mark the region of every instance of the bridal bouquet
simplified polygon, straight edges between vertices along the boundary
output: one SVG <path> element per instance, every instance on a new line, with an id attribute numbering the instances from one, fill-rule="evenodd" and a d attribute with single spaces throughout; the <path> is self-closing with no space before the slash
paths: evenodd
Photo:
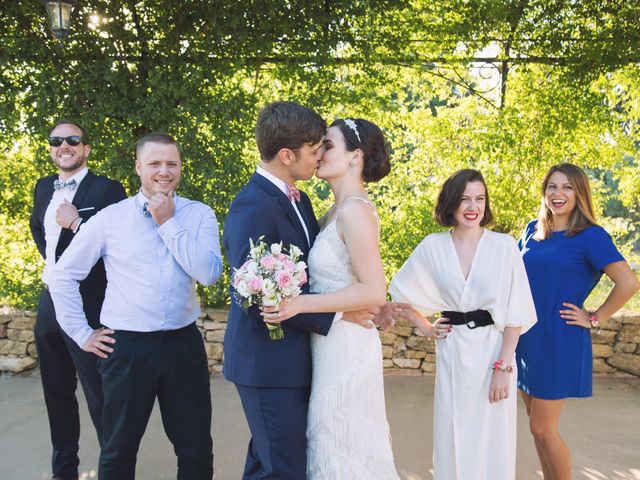
<path id="1" fill-rule="evenodd" d="M 283 250 L 282 242 L 271 244 L 269 248 L 261 236 L 255 245 L 250 238 L 250 253 L 245 263 L 239 268 L 234 271 L 232 282 L 235 290 L 234 297 L 239 304 L 246 308 L 252 305 L 277 307 L 282 300 L 289 300 L 301 294 L 301 286 L 307 282 L 306 263 L 299 260 L 302 253 L 296 245 L 290 245 L 287 253 Z M 267 323 L 270 339 L 275 340 L 282 339 L 284 334 L 280 323 Z"/>

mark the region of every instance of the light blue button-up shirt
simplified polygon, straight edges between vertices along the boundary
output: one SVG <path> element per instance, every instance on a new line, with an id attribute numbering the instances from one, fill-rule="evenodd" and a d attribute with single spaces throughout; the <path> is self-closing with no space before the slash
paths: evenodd
<path id="1" fill-rule="evenodd" d="M 85 318 L 78 283 L 86 277 L 99 258 L 103 258 L 108 282 L 100 318 L 103 325 L 112 329 L 144 332 L 179 329 L 195 321 L 200 312 L 194 282 L 210 285 L 216 282 L 222 271 L 222 262 L 217 221 L 213 210 L 202 203 L 175 196 L 175 215 L 161 226 L 157 225 L 151 216 L 145 216 L 141 208 L 148 199 L 140 192 L 135 196 L 106 207 L 88 220 L 56 264 L 53 273 L 50 288 L 58 320 L 63 329 L 81 348 L 93 331 Z"/>

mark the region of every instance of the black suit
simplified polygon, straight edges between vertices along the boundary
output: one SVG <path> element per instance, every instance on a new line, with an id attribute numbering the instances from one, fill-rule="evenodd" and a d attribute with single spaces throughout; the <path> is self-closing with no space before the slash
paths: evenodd
<path id="1" fill-rule="evenodd" d="M 78 474 L 78 445 L 80 429 L 78 405 L 75 393 L 77 384 L 76 373 L 82 384 L 91 417 L 101 443 L 102 388 L 97 368 L 97 356 L 83 351 L 61 330 L 57 322 L 53 303 L 48 291 L 44 288 L 39 298 L 35 336 L 41 371 L 41 377 L 49 420 L 53 447 L 52 469 L 54 474 L 66 478 L 76 478 Z M 102 208 L 126 198 L 125 190 L 119 182 L 94 174 L 89 171 L 78 186 L 72 203 L 79 211 L 83 223 Z M 30 226 L 35 243 L 42 256 L 46 258 L 46 248 L 44 224 L 45 213 L 54 193 L 54 181 L 58 178 L 58 174 L 38 179 L 34 194 L 34 205 L 30 220 Z M 106 277 L 103 263 L 101 259 L 80 286 L 84 309 L 91 327 L 96 328 L 100 326 L 99 318 L 106 287 Z M 56 262 L 73 239 L 74 233 L 68 229 L 63 228 L 56 244 Z"/>

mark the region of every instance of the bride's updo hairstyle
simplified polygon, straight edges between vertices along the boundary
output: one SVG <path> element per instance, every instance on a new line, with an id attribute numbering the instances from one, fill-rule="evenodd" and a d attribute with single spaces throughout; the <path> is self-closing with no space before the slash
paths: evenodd
<path id="1" fill-rule="evenodd" d="M 389 174 L 391 166 L 389 157 L 388 148 L 382 132 L 379 127 L 370 121 L 358 118 L 354 119 L 348 118 L 335 120 L 329 127 L 339 127 L 345 139 L 345 144 L 347 151 L 351 152 L 360 149 L 363 153 L 363 158 L 364 162 L 362 176 L 364 182 L 377 182 Z"/>

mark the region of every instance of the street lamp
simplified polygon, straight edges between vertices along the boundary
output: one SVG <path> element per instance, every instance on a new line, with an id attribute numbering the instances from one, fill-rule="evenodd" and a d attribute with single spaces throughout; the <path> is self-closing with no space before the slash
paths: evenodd
<path id="1" fill-rule="evenodd" d="M 51 31 L 62 45 L 64 45 L 64 39 L 70 31 L 69 25 L 70 25 L 71 12 L 76 0 L 61 0 L 56 1 L 52 0 L 44 0 L 45 5 L 49 19 Z"/>

